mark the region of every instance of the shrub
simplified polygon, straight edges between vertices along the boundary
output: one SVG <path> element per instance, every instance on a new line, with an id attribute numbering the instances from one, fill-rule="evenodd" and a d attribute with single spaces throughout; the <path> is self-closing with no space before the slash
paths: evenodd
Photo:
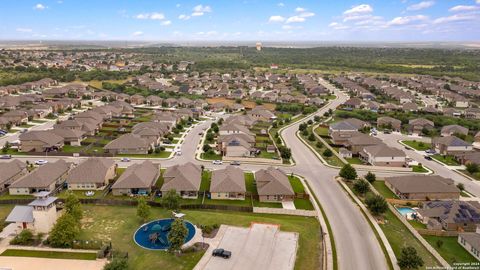
<path id="1" fill-rule="evenodd" d="M 376 181 L 376 175 L 373 173 L 369 171 L 365 176 L 365 180 L 366 180 L 370 183 L 372 183 Z"/>
<path id="2" fill-rule="evenodd" d="M 361 179 L 357 179 L 359 180 L 356 180 L 353 186 L 353 188 L 356 192 L 361 194 L 363 195 L 370 191 L 370 187 L 367 181 Z"/>
<path id="3" fill-rule="evenodd" d="M 24 229 L 16 236 L 10 241 L 10 244 L 15 245 L 32 245 L 34 241 L 34 237 L 32 231 L 27 229 Z"/>
<path id="4" fill-rule="evenodd" d="M 382 196 L 378 195 L 369 194 L 365 200 L 367 207 L 370 211 L 372 214 L 377 216 L 382 214 L 386 212 L 388 208 L 388 205 L 386 201 Z"/>
<path id="5" fill-rule="evenodd" d="M 323 156 L 328 158 L 333 156 L 333 152 L 329 149 L 328 148 L 324 150 L 322 154 L 323 154 Z"/>
<path id="6" fill-rule="evenodd" d="M 349 164 L 345 164 L 342 168 L 339 173 L 339 177 L 340 176 L 345 179 L 349 180 L 353 180 L 357 178 L 357 173 L 355 169 Z"/>

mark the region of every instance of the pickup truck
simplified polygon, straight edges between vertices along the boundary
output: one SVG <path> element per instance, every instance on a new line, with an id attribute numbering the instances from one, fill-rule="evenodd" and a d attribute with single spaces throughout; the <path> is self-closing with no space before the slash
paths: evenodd
<path id="1" fill-rule="evenodd" d="M 214 249 L 212 253 L 212 256 L 215 257 L 221 257 L 225 259 L 229 259 L 231 256 L 231 252 L 223 249 L 221 248 L 217 248 L 219 249 Z"/>

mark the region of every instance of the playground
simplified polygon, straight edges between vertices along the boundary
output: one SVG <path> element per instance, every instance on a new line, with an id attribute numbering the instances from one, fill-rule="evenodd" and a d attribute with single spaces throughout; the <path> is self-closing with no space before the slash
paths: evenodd
<path id="1" fill-rule="evenodd" d="M 171 225 L 174 220 L 173 217 L 169 219 L 163 219 L 155 220 L 145 224 L 138 228 L 134 235 L 134 240 L 136 244 L 143 248 L 151 250 L 164 250 L 168 249 L 170 245 L 168 241 L 168 234 L 171 229 Z M 193 224 L 187 221 L 183 221 L 186 227 L 188 232 L 185 241 L 187 243 L 194 238 L 196 230 Z"/>

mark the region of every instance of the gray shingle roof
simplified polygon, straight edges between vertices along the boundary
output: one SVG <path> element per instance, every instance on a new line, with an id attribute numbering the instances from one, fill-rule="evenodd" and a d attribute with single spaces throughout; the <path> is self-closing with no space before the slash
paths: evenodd
<path id="1" fill-rule="evenodd" d="M 33 207 L 29 206 L 17 206 L 19 205 L 15 206 L 7 217 L 5 221 L 8 222 L 25 222 L 30 223 L 34 221 L 33 214 Z"/>
<path id="2" fill-rule="evenodd" d="M 389 177 L 384 180 L 390 184 L 401 193 L 444 193 L 461 192 L 454 184 L 453 180 L 449 179 L 436 175 L 409 175 L 407 176 Z"/>
<path id="3" fill-rule="evenodd" d="M 294 192 L 290 184 L 288 177 L 281 171 L 272 167 L 268 167 L 270 168 L 258 170 L 255 174 L 255 180 L 257 184 L 257 191 L 260 196 L 267 195 L 294 195 Z"/>
<path id="4" fill-rule="evenodd" d="M 15 188 L 44 188 L 49 186 L 63 175 L 68 172 L 70 168 L 70 164 L 65 161 L 60 159 L 54 163 L 48 163 L 44 165 L 33 171 L 33 172 L 22 177 L 11 184 L 10 187 Z"/>
<path id="5" fill-rule="evenodd" d="M 246 192 L 244 172 L 240 169 L 232 166 L 227 166 L 225 169 L 213 171 L 211 181 L 210 192 Z"/>
<path id="6" fill-rule="evenodd" d="M 164 182 L 161 188 L 162 192 L 168 191 L 174 189 L 177 191 L 197 191 L 200 189 L 201 179 L 201 168 L 198 166 L 190 162 L 182 165 L 175 165 L 171 167 L 167 168 L 163 175 Z"/>
<path id="7" fill-rule="evenodd" d="M 115 161 L 111 159 L 103 158 L 90 158 L 83 162 L 73 169 L 71 171 L 68 176 L 66 181 L 70 184 L 75 183 L 104 183 L 106 175 L 109 169 L 113 166 L 115 166 Z"/>
<path id="8" fill-rule="evenodd" d="M 158 178 L 160 173 L 158 165 L 153 164 L 151 161 L 144 161 L 143 163 L 130 165 L 119 178 L 112 186 L 112 189 L 135 188 L 149 188 L 153 186 L 156 182 Z"/>

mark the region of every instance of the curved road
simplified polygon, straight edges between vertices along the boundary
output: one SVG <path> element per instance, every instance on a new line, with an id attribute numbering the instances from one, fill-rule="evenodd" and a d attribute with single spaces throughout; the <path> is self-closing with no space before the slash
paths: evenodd
<path id="1" fill-rule="evenodd" d="M 300 123 L 296 123 L 283 130 L 281 134 L 287 146 L 292 149 L 292 155 L 297 165 L 283 168 L 288 173 L 292 172 L 304 176 L 309 183 L 313 191 L 318 198 L 327 216 L 331 226 L 336 245 L 336 250 L 339 268 L 343 270 L 357 270 L 388 269 L 384 254 L 370 226 L 358 207 L 348 196 L 346 192 L 341 188 L 334 178 L 338 175 L 338 170 L 326 166 L 295 136 Z M 213 165 L 209 162 L 203 162 L 195 159 L 195 153 L 201 140 L 200 131 L 209 126 L 212 121 L 210 120 L 195 126 L 188 133 L 182 146 L 182 156 L 177 156 L 169 160 L 153 160 L 160 163 L 162 167 L 166 167 L 187 162 L 193 162 L 204 165 L 208 168 L 220 168 L 226 165 Z M 330 109 L 334 109 L 348 99 L 348 96 L 327 84 L 323 83 L 336 93 L 337 99 L 318 111 L 315 115 L 322 115 Z M 266 165 L 242 164 L 241 169 L 255 171 L 265 167 Z M 120 167 L 125 167 L 133 163 L 142 162 L 142 159 L 133 159 L 128 164 L 116 159 Z M 78 163 L 83 158 L 73 157 L 61 157 L 70 161 Z M 15 157 L 32 162 L 39 158 L 31 157 Z M 41 157 L 53 162 L 60 157 Z"/>

